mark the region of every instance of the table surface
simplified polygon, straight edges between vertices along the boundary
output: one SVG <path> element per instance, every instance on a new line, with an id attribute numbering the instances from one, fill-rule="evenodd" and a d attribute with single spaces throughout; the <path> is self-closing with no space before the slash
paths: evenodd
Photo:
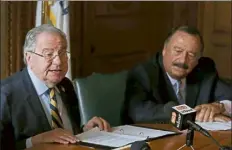
<path id="1" fill-rule="evenodd" d="M 173 136 L 166 137 L 154 140 L 149 142 L 151 149 L 164 150 L 176 150 L 180 147 L 185 144 L 186 134 L 186 130 L 181 132 L 183 133 L 182 134 Z M 195 131 L 193 145 L 194 149 L 199 150 L 217 150 L 219 149 L 215 143 L 210 139 L 206 137 L 198 132 Z M 26 150 L 90 150 L 94 148 L 92 148 L 78 145 L 72 145 L 52 144 L 40 144 Z M 232 145 L 231 138 L 231 130 L 229 131 L 210 131 L 210 134 L 222 145 L 226 145 L 230 146 Z M 150 127 L 158 129 L 164 129 L 168 130 L 179 131 L 170 124 L 143 124 L 142 126 Z M 181 150 L 189 150 L 192 148 L 188 147 L 186 147 Z M 125 148 L 125 150 L 129 150 L 129 148 Z"/>

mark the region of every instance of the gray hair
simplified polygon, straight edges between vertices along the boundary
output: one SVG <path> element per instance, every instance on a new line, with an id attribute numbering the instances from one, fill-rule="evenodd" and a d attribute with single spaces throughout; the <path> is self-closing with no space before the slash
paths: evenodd
<path id="1" fill-rule="evenodd" d="M 57 28 L 52 25 L 48 24 L 43 24 L 43 25 L 36 27 L 32 29 L 28 32 L 26 36 L 25 41 L 23 48 L 24 57 L 24 61 L 25 65 L 26 63 L 25 53 L 30 51 L 35 52 L 36 44 L 36 39 L 38 35 L 44 32 L 53 33 L 58 33 L 63 39 L 67 41 L 66 36 L 64 32 Z"/>
<path id="2" fill-rule="evenodd" d="M 178 31 L 181 31 L 189 34 L 194 36 L 198 36 L 200 38 L 201 48 L 201 53 L 203 53 L 204 49 L 204 41 L 202 36 L 200 32 L 197 28 L 189 26 L 180 26 L 173 28 L 169 33 L 165 41 L 165 44 L 167 44 L 170 40 L 173 35 Z"/>

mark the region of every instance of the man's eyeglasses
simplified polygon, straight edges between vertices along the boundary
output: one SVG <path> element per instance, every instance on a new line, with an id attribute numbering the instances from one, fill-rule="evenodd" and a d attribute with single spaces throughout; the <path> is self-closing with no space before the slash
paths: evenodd
<path id="1" fill-rule="evenodd" d="M 58 54 L 47 52 L 49 53 L 40 54 L 32 51 L 28 51 L 30 52 L 37 55 L 37 56 L 44 57 L 46 61 L 53 61 L 51 60 L 55 59 L 56 56 L 58 56 L 62 59 L 63 58 L 70 59 L 70 53 L 67 51 L 58 52 Z"/>

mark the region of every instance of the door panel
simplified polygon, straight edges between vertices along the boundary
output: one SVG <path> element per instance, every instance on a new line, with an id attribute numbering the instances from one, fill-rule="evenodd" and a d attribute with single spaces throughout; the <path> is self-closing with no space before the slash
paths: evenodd
<path id="1" fill-rule="evenodd" d="M 202 16 L 199 25 L 201 28 L 203 35 L 205 43 L 205 48 L 204 55 L 207 56 L 211 57 L 215 62 L 220 76 L 232 79 L 232 57 L 231 42 L 232 40 L 231 35 L 231 22 L 232 24 L 231 15 L 231 2 L 205 2 L 199 7 L 201 8 L 200 13 Z"/>
<path id="2" fill-rule="evenodd" d="M 83 65 L 83 76 L 88 75 L 94 72 L 109 73 L 131 68 L 138 63 L 148 59 L 152 53 L 159 51 L 162 47 L 163 40 L 172 25 L 172 20 L 170 14 L 167 10 L 173 11 L 167 8 L 172 8 L 172 3 L 164 2 L 153 3 L 151 2 L 86 2 L 84 5 L 84 31 Z"/>

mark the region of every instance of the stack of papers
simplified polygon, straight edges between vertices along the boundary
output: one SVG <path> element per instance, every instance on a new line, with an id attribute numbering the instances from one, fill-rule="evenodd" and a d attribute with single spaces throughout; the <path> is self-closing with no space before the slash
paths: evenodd
<path id="1" fill-rule="evenodd" d="M 203 128 L 207 130 L 215 131 L 220 130 L 231 130 L 232 128 L 232 123 L 231 121 L 229 122 L 195 122 Z"/>
<path id="2" fill-rule="evenodd" d="M 96 146 L 105 146 L 111 149 L 120 147 L 125 146 L 132 143 L 136 141 L 140 141 L 152 139 L 169 135 L 174 135 L 179 133 L 172 131 L 167 131 L 142 127 L 133 126 L 129 125 L 123 125 L 125 126 L 120 126 L 112 128 L 112 132 L 110 132 L 100 131 L 99 128 L 94 128 L 86 132 L 76 135 L 80 141 L 84 144 L 89 143 L 89 144 L 93 144 Z"/>

